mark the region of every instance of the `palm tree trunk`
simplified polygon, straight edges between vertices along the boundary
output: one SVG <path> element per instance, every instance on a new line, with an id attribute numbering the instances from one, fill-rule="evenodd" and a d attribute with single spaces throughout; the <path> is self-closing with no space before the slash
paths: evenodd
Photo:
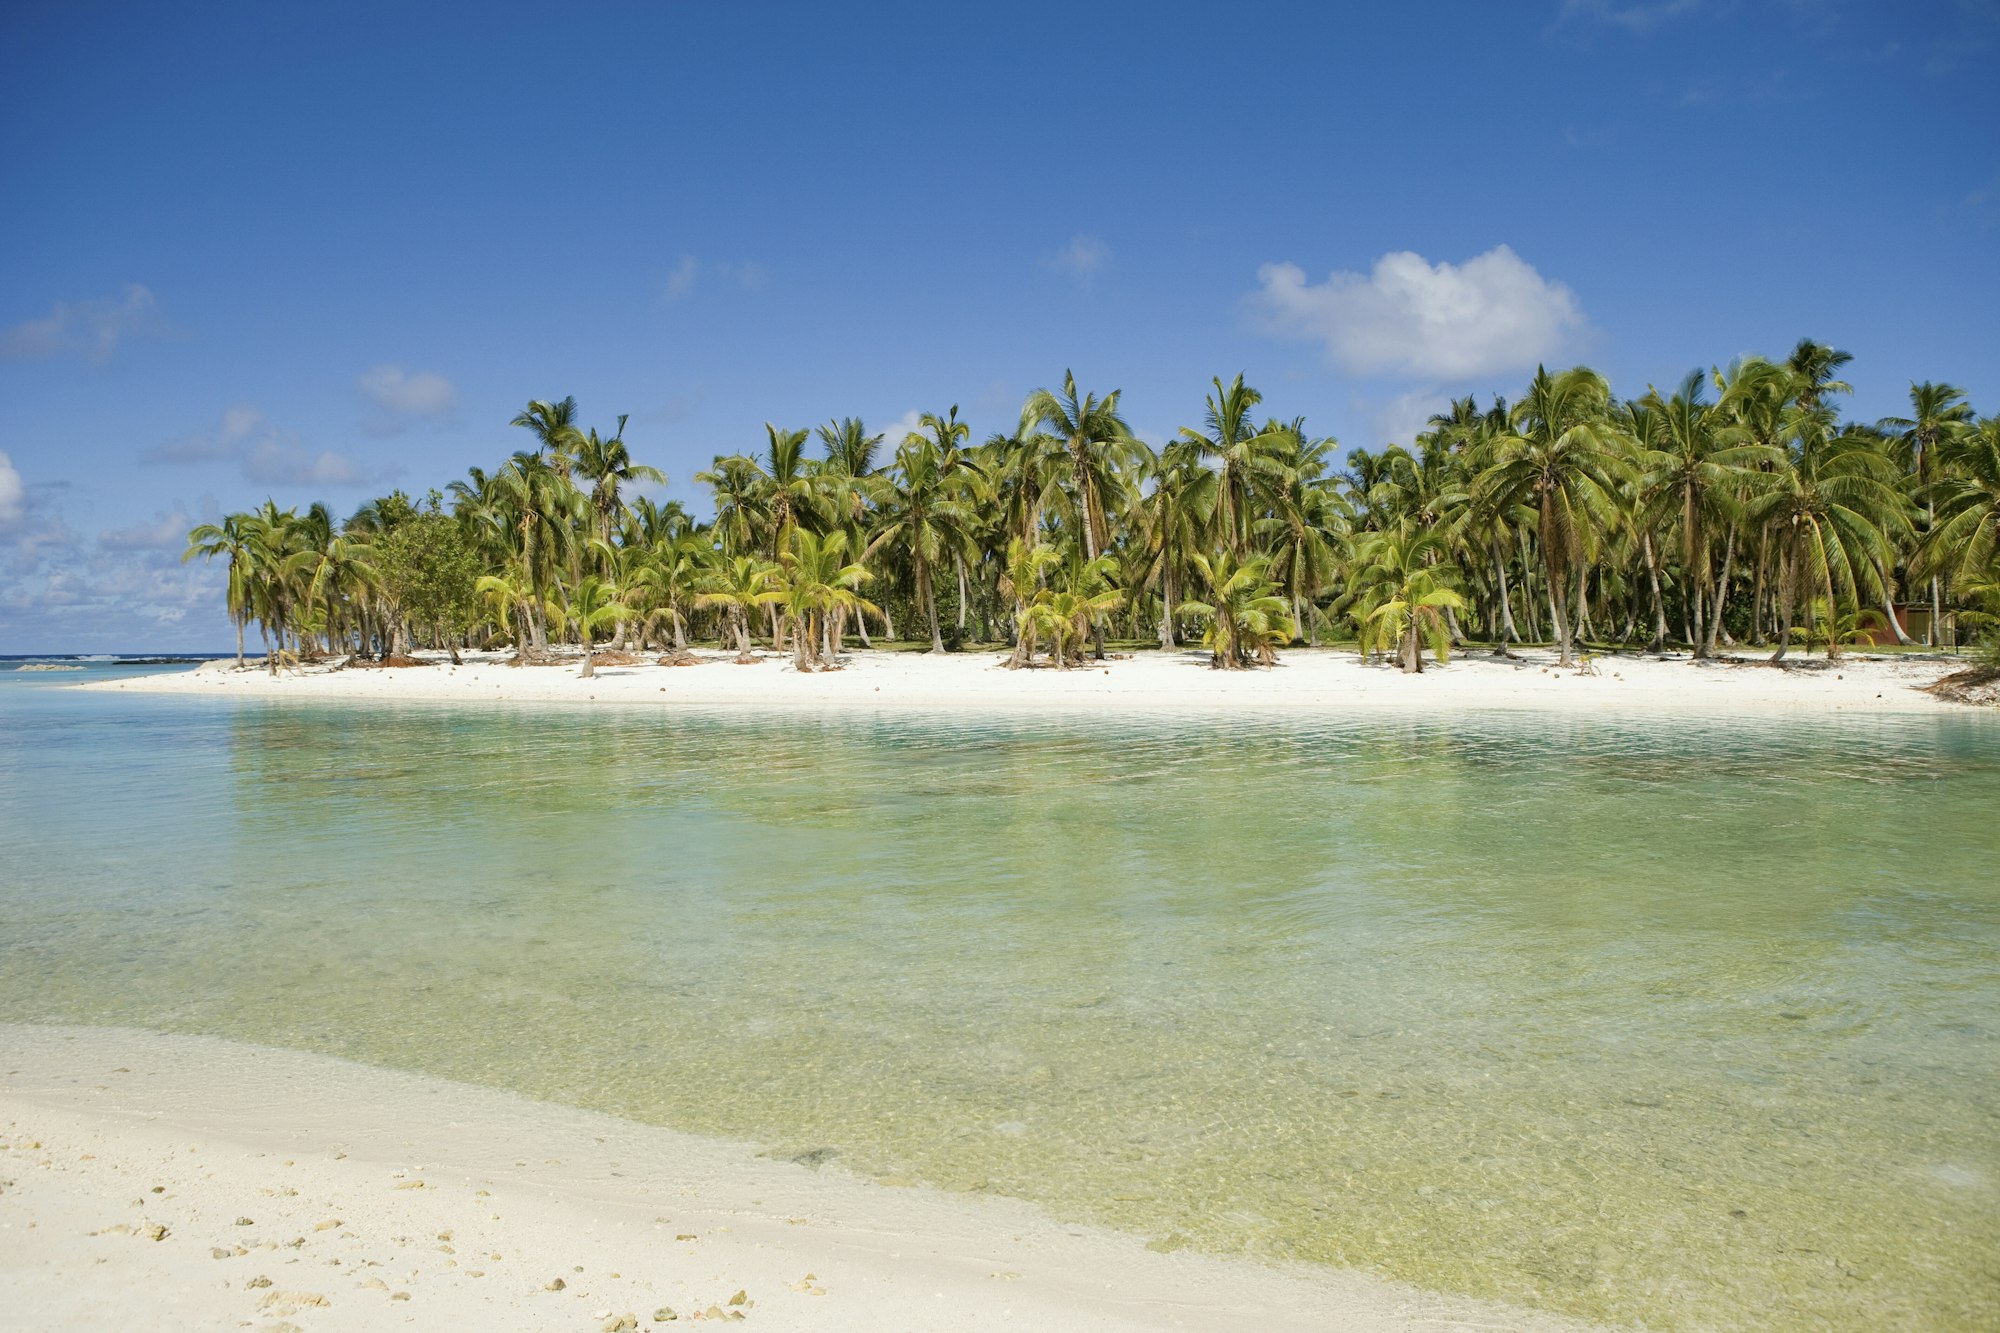
<path id="1" fill-rule="evenodd" d="M 1649 532 L 1642 534 L 1641 549 L 1648 578 L 1654 615 L 1653 638 L 1648 650 L 1657 652 L 1663 649 L 1668 627 L 1665 614 L 1657 561 Z"/>
<path id="2" fill-rule="evenodd" d="M 1162 609 L 1160 631 L 1161 649 L 1170 651 L 1176 647 L 1174 628 L 1174 602 L 1172 592 L 1172 576 L 1171 565 L 1163 561 L 1162 572 Z"/>
<path id="3" fill-rule="evenodd" d="M 919 599 L 927 615 L 931 638 L 930 652 L 941 655 L 945 650 L 941 637 L 939 620 L 929 563 L 919 551 L 915 560 L 915 573 Z"/>
<path id="4" fill-rule="evenodd" d="M 1911 646 L 1916 642 L 1906 634 L 1898 619 L 1890 592 L 1891 585 L 1887 570 L 1878 562 L 1877 569 L 1883 612 L 1887 619 L 1888 628 L 1896 643 L 1902 646 Z"/>
<path id="5" fill-rule="evenodd" d="M 1765 631 L 1765 615 L 1767 596 L 1767 568 L 1769 560 L 1769 534 L 1767 530 L 1759 533 L 1759 545 L 1753 585 L 1751 634 L 1749 642 L 1754 646 L 1761 646 L 1767 642 Z"/>
<path id="6" fill-rule="evenodd" d="M 959 595 L 957 613 L 957 626 L 962 640 L 967 626 L 967 605 L 969 594 L 967 572 L 963 556 L 955 552 L 954 557 L 957 573 Z"/>
<path id="7" fill-rule="evenodd" d="M 1508 656 L 1508 643 L 1521 639 L 1512 614 L 1505 561 L 1501 552 L 1498 538 L 1494 537 L 1490 542 L 1490 551 L 1497 577 L 1499 626 L 1496 635 L 1495 656 Z"/>
<path id="8" fill-rule="evenodd" d="M 1732 524 L 1725 545 L 1725 556 L 1715 582 L 1710 600 L 1709 622 L 1705 644 L 1706 655 L 1713 656 L 1717 650 L 1718 639 L 1727 635 L 1722 625 L 1723 613 L 1726 604 L 1736 544 L 1736 531 Z"/>
<path id="9" fill-rule="evenodd" d="M 1792 562 L 1787 557 L 1787 552 L 1780 550 L 1776 580 L 1779 605 L 1778 647 L 1770 661 L 1778 662 L 1783 660 L 1789 647 L 1789 639 L 1793 621 L 1793 580 L 1789 566 Z"/>
<path id="10" fill-rule="evenodd" d="M 245 626 L 242 618 L 237 618 L 236 623 L 236 670 L 244 670 L 244 642 Z"/>

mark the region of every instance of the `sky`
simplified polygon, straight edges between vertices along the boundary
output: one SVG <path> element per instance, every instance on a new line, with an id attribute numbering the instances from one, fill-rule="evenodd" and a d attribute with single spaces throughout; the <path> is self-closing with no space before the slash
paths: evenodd
<path id="1" fill-rule="evenodd" d="M 419 495 L 529 444 L 508 422 L 531 399 L 577 396 L 584 421 L 608 432 L 623 413 L 634 457 L 669 474 L 663 494 L 708 511 L 692 475 L 716 455 L 757 449 L 767 421 L 795 428 L 853 414 L 895 441 L 920 413 L 959 405 L 978 437 L 1016 424 L 1022 398 L 1072 369 L 1087 390 L 1119 389 L 1132 427 L 1156 443 L 1199 421 L 1211 378 L 1245 372 L 1271 413 L 1358 448 L 1405 440 L 1453 394 L 1517 394 L 1538 363 L 1595 365 L 1627 397 L 1750 352 L 1781 356 L 1803 335 L 1853 352 L 1851 418 L 1896 414 L 1916 379 L 1959 384 L 1983 413 L 2000 411 L 2000 9 L 1996 0 L 1522 0 L 1507 4 L 1039 4 L 117 5 L 0 3 L 0 458 L 0 653 L 224 650 L 232 641 L 218 568 L 180 560 L 189 525 L 262 504 L 324 501 L 340 516 L 394 487 Z"/>

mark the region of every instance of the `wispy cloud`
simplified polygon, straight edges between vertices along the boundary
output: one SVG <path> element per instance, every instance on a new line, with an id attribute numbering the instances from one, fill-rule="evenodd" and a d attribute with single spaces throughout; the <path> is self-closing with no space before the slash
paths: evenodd
<path id="1" fill-rule="evenodd" d="M 177 553 L 186 547 L 189 532 L 195 523 L 187 511 L 177 503 L 173 509 L 157 513 L 154 519 L 122 528 L 102 531 L 98 537 L 99 546 L 109 550 L 128 551 L 172 549 Z"/>
<path id="2" fill-rule="evenodd" d="M 31 360 L 73 355 L 101 364 L 110 358 L 123 340 L 133 337 L 167 337 L 175 334 L 152 291 L 140 284 L 130 284 L 118 296 L 72 302 L 57 302 L 46 316 L 21 322 L 0 333 L 0 359 Z"/>
<path id="3" fill-rule="evenodd" d="M 225 410 L 215 431 L 193 433 L 143 450 L 140 455 L 141 463 L 157 465 L 191 465 L 234 459 L 242 455 L 250 438 L 260 430 L 269 428 L 260 411 L 247 405 L 238 405 Z"/>
<path id="4" fill-rule="evenodd" d="M 365 396 L 383 408 L 412 416 L 435 417 L 449 414 L 457 406 L 457 391 L 449 379 L 434 371 L 407 372 L 398 365 L 384 364 L 372 368 L 359 378 L 358 387 Z"/>
<path id="5" fill-rule="evenodd" d="M 456 412 L 459 396 L 451 381 L 435 371 L 410 372 L 397 365 L 380 364 L 365 372 L 357 381 L 357 389 L 377 409 L 363 425 L 370 434 L 381 436 L 400 434 L 414 420 L 440 421 L 448 419 Z"/>
<path id="6" fill-rule="evenodd" d="M 677 302 L 691 295 L 704 281 L 744 291 L 762 290 L 770 285 L 772 275 L 766 265 L 750 260 L 718 260 L 704 261 L 691 254 L 683 254 L 668 275 L 662 287 L 662 299 L 669 303 Z"/>
<path id="7" fill-rule="evenodd" d="M 1071 238 L 1069 242 L 1045 261 L 1047 267 L 1067 275 L 1087 288 L 1111 261 L 1113 254 L 1111 247 L 1099 237 L 1091 234 L 1079 233 Z"/>
<path id="8" fill-rule="evenodd" d="M 1378 259 L 1368 274 L 1334 271 L 1324 283 L 1311 284 L 1302 268 L 1290 263 L 1266 264 L 1259 269 L 1260 288 L 1246 300 L 1254 323 L 1265 333 L 1323 341 L 1330 361 L 1348 373 L 1444 380 L 1529 368 L 1558 354 L 1566 343 L 1585 328 L 1585 317 L 1571 289 L 1546 279 L 1503 244 L 1460 265 L 1432 264 L 1413 252 L 1393 252 Z"/>
<path id="9" fill-rule="evenodd" d="M 309 448 L 295 433 L 281 429 L 248 405 L 229 408 L 214 431 L 197 432 L 143 451 L 140 462 L 153 465 L 182 466 L 235 462 L 245 478 L 258 484 L 276 487 L 354 488 L 392 479 L 402 471 L 395 465 L 371 468 L 341 450 Z"/>
<path id="10" fill-rule="evenodd" d="M 251 480 L 270 486 L 348 488 L 366 485 L 371 475 L 350 455 L 333 450 L 314 451 L 290 434 L 273 433 L 253 443 L 243 458 L 243 474 Z"/>
<path id="11" fill-rule="evenodd" d="M 1703 8 L 1704 0 L 1635 0 L 1626 4 L 1614 0 L 1564 0 L 1557 22 L 1572 21 L 1603 23 L 1637 33 L 1647 32 L 1665 23 L 1694 13 Z"/>

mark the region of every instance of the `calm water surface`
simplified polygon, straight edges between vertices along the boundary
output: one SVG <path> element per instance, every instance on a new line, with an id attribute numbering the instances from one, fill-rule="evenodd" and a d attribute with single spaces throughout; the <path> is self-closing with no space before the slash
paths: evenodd
<path id="1" fill-rule="evenodd" d="M 233 703 L 67 693 L 61 677 L 0 676 L 0 1012 L 13 1019 L 138 1025 L 318 1050 L 762 1143 L 882 1179 L 1013 1194 L 1178 1246 L 1353 1265 L 1425 1285 L 1657 1327 L 1977 1328 L 2000 1325 L 2000 722 L 1968 711 L 1894 719 L 1563 719 L 1533 712 L 1447 720 L 1340 715 L 1255 721 L 807 719 Z"/>

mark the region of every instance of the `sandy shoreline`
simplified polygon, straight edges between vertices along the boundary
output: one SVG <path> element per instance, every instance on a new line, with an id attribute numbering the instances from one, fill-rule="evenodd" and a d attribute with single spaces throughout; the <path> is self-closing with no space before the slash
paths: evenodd
<path id="1" fill-rule="evenodd" d="M 1566 712 L 1787 710 L 1906 713 L 1957 709 L 1920 689 L 1964 665 L 1957 659 L 1854 655 L 1832 666 L 1817 658 L 1771 667 L 1760 657 L 1701 663 L 1689 659 L 1625 656 L 1597 658 L 1594 674 L 1557 668 L 1553 652 L 1527 649 L 1513 662 L 1471 652 L 1416 676 L 1361 663 L 1351 650 L 1300 650 L 1287 653 L 1276 670 L 1211 672 L 1202 653 L 1146 653 L 1070 671 L 1001 669 L 994 653 L 853 652 L 838 672 L 799 673 L 786 660 L 765 654 L 755 665 L 736 665 L 727 653 L 701 652 L 699 666 L 599 665 L 595 679 L 580 679 L 577 664 L 512 667 L 497 653 L 415 668 L 323 670 L 277 676 L 227 665 L 79 685 L 73 688 L 219 697 L 397 701 L 610 703 L 773 710 L 945 711 L 968 714 L 1034 711 L 1188 713 L 1270 710 L 1415 709 L 1554 709 Z"/>
<path id="2" fill-rule="evenodd" d="M 1509 1307 L 1433 1295 L 1364 1274 L 1147 1250 L 1140 1238 L 1059 1222 L 1018 1201 L 880 1186 L 840 1172 L 758 1157 L 754 1146 L 710 1140 L 473 1087 L 308 1054 L 129 1030 L 0 1025 L 0 1326 L 9 1329 L 245 1327 L 318 1332 L 386 1327 L 601 1330 L 632 1314 L 641 1328 L 717 1323 L 790 1330 L 1065 1329 L 1566 1329 L 1578 1324 Z"/>

